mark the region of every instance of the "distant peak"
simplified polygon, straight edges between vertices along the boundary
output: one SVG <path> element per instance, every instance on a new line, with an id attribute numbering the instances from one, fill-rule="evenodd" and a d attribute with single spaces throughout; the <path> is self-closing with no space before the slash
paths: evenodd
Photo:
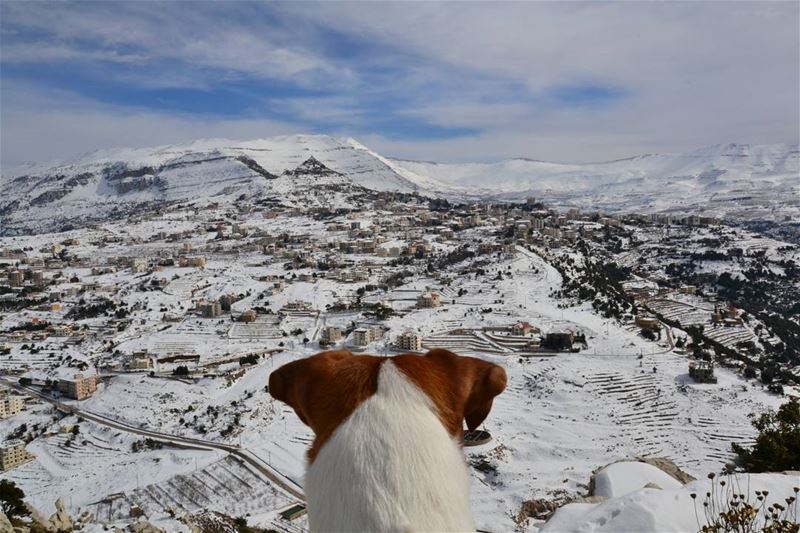
<path id="1" fill-rule="evenodd" d="M 316 176 L 335 175 L 340 173 L 334 171 L 325 165 L 313 156 L 311 156 L 293 170 L 285 172 L 288 175 L 309 175 Z"/>

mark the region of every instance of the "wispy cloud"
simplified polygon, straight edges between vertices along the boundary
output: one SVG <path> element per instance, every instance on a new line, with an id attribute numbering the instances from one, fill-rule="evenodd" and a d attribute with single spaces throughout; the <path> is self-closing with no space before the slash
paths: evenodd
<path id="1" fill-rule="evenodd" d="M 61 90 L 43 90 L 23 84 L 3 88 L 2 122 L 0 126 L 0 145 L 2 149 L 2 168 L 8 168 L 29 162 L 66 160 L 79 154 L 102 148 L 154 146 L 189 141 L 200 138 L 224 138 L 238 140 L 246 140 L 284 134 L 301 133 L 305 130 L 294 124 L 262 117 L 240 118 L 206 117 L 183 113 L 173 113 L 103 104 Z"/>
<path id="2" fill-rule="evenodd" d="M 402 156 L 430 159 L 471 160 L 515 156 L 574 161 L 608 159 L 644 152 L 677 150 L 721 142 L 798 142 L 800 75 L 800 6 L 795 2 L 715 2 L 427 3 L 73 2 L 1 2 L 2 161 L 55 156 L 107 146 L 156 142 L 144 132 L 153 124 L 160 142 L 221 135 L 240 138 L 292 131 L 326 132 L 354 136 Z M 18 94 L 19 88 L 48 97 L 47 110 Z M 36 138 L 51 139 L 32 150 L 25 144 Z M 97 133 L 67 138 L 67 130 Z"/>

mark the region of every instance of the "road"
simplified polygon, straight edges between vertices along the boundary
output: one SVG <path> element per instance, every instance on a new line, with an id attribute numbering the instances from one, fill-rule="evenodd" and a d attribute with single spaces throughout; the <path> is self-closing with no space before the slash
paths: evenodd
<path id="1" fill-rule="evenodd" d="M 521 246 L 518 245 L 515 247 L 518 252 L 526 257 L 539 263 L 543 268 L 545 276 L 545 280 L 547 282 L 549 269 L 552 269 L 556 272 L 555 268 L 551 265 L 542 257 L 538 254 Z M 671 352 L 675 348 L 674 341 L 672 336 L 671 327 L 661 321 L 662 328 L 666 333 L 668 343 L 668 347 L 666 349 L 655 351 L 651 355 L 657 355 Z M 617 356 L 621 354 L 600 354 L 594 353 L 593 356 Z"/>
<path id="2" fill-rule="evenodd" d="M 300 500 L 305 502 L 305 497 L 299 485 L 265 461 L 248 450 L 235 445 L 173 435 L 130 425 L 59 401 L 31 387 L 23 386 L 17 383 L 0 378 L 0 383 L 27 395 L 35 397 L 52 404 L 61 411 L 69 413 L 108 427 L 135 434 L 145 436 L 164 443 L 184 447 L 223 451 L 234 456 L 248 464 L 282 490 Z"/>

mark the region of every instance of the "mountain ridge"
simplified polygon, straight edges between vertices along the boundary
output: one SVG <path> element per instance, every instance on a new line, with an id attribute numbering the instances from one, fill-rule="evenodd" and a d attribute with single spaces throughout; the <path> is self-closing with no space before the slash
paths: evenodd
<path id="1" fill-rule="evenodd" d="M 613 211 L 630 210 L 650 211 L 695 210 L 722 216 L 800 218 L 800 148 L 790 144 L 757 145 L 728 143 L 703 147 L 681 154 L 648 154 L 599 163 L 560 163 L 518 158 L 489 163 L 441 163 L 385 157 L 352 138 L 321 135 L 288 135 L 254 140 L 199 139 L 185 143 L 144 148 L 118 148 L 98 150 L 71 161 L 53 164 L 31 164 L 4 173 L 0 190 L 0 235 L 36 232 L 118 216 L 155 204 L 243 194 L 277 194 L 290 198 L 300 192 L 306 201 L 315 193 L 308 169 L 289 180 L 282 178 L 311 160 L 336 174 L 326 173 L 325 189 L 318 191 L 312 203 L 324 203 L 331 187 L 414 193 L 466 201 L 486 200 L 523 201 L 529 196 L 542 197 L 554 205 Z"/>

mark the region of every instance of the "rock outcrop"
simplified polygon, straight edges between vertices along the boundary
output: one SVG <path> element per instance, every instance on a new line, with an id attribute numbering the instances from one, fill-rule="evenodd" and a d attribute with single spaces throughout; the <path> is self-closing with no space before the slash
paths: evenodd
<path id="1" fill-rule="evenodd" d="M 134 533 L 165 533 L 165 530 L 157 527 L 145 520 L 140 520 L 135 522 L 129 526 L 129 530 Z"/>
<path id="2" fill-rule="evenodd" d="M 13 533 L 14 529 L 11 523 L 5 513 L 0 512 L 0 533 Z"/>
<path id="3" fill-rule="evenodd" d="M 685 484 L 695 480 L 695 478 L 681 469 L 670 459 L 657 457 L 655 458 L 647 457 L 649 458 L 637 458 L 632 461 L 648 464 L 662 471 L 682 484 Z M 597 469 L 593 472 L 589 482 L 589 495 L 594 497 L 596 490 L 596 474 L 611 465 L 622 462 L 627 462 L 632 460 L 620 460 Z"/>
<path id="4" fill-rule="evenodd" d="M 50 518 L 49 520 L 55 532 L 70 532 L 74 530 L 72 520 L 65 508 L 63 498 L 58 498 L 55 503 L 56 511 Z"/>

